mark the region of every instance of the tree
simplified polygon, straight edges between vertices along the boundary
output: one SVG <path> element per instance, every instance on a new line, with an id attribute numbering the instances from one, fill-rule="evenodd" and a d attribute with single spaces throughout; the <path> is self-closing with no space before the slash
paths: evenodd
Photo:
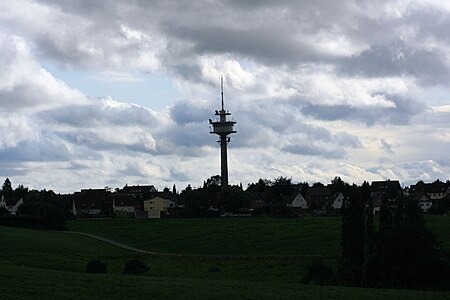
<path id="1" fill-rule="evenodd" d="M 10 215 L 10 212 L 4 207 L 0 207 L 0 216 L 3 216 Z"/>
<path id="2" fill-rule="evenodd" d="M 226 212 L 241 212 L 249 208 L 250 204 L 250 199 L 248 194 L 243 191 L 240 187 L 235 185 L 236 186 L 229 186 L 222 190 L 220 195 L 222 200 L 221 202 L 223 207 Z"/>
<path id="3" fill-rule="evenodd" d="M 19 185 L 14 191 L 14 193 L 16 197 L 24 199 L 28 193 L 28 188 L 23 186 L 24 185 Z"/>
<path id="4" fill-rule="evenodd" d="M 370 263 L 367 269 L 368 286 L 379 287 L 395 287 L 416 289 L 429 288 L 437 288 L 450 289 L 450 268 L 447 261 L 448 254 L 444 252 L 432 233 L 423 226 L 415 224 L 400 223 L 389 226 L 378 234 L 372 261 Z"/>
<path id="5" fill-rule="evenodd" d="M 278 199 L 278 196 L 291 196 L 294 190 L 294 186 L 292 184 L 292 180 L 293 179 L 281 176 L 279 177 L 274 179 L 273 183 L 272 184 L 272 188 L 273 196 Z"/>
<path id="6" fill-rule="evenodd" d="M 172 192 L 175 196 L 177 193 L 177 192 L 175 184 L 174 183 L 172 190 Z"/>
<path id="7" fill-rule="evenodd" d="M 426 228 L 422 213 L 419 208 L 417 202 L 407 199 L 400 199 L 395 210 L 395 216 L 391 217 L 388 211 L 382 215 L 380 210 L 380 231 L 375 235 L 373 251 L 366 265 L 366 279 L 367 285 L 375 287 L 394 287 L 418 289 L 428 288 L 450 289 L 450 266 L 448 262 L 448 255 L 442 248 L 431 231 Z"/>
<path id="8" fill-rule="evenodd" d="M 364 261 L 365 239 L 364 211 L 362 204 L 365 194 L 364 192 L 367 187 L 359 188 L 355 185 L 350 188 L 348 201 L 345 201 L 342 210 L 342 222 L 341 237 L 342 251 L 341 274 L 342 279 L 346 285 L 355 286 L 360 286 L 363 272 Z"/>
<path id="9" fill-rule="evenodd" d="M 11 195 L 13 191 L 11 181 L 10 182 L 9 178 L 6 178 L 2 187 L 3 193 L 6 195 L 4 196 L 9 196 Z"/>

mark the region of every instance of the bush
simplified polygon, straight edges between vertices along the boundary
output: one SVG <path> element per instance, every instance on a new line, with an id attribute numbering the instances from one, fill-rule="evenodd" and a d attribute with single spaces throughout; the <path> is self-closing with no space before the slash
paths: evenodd
<path id="1" fill-rule="evenodd" d="M 216 266 L 213 266 L 209 268 L 209 272 L 216 273 L 214 272 L 219 272 L 220 270 L 220 268 Z"/>
<path id="2" fill-rule="evenodd" d="M 4 207 L 0 207 L 0 216 L 3 216 L 10 215 L 10 212 Z"/>
<path id="3" fill-rule="evenodd" d="M 320 260 L 313 260 L 311 264 L 307 266 L 306 273 L 302 279 L 301 282 L 303 284 L 307 284 L 311 281 L 315 282 L 316 284 L 323 285 L 331 284 L 332 282 L 333 272 L 331 267 L 326 265 Z"/>
<path id="4" fill-rule="evenodd" d="M 134 275 L 140 275 L 148 271 L 149 270 L 149 266 L 148 268 L 145 263 L 140 260 L 136 259 L 130 259 L 126 264 L 124 269 L 123 274 Z"/>
<path id="5" fill-rule="evenodd" d="M 107 264 L 102 262 L 98 259 L 91 259 L 87 264 L 85 268 L 86 273 L 90 273 L 105 274 L 107 273 Z"/>

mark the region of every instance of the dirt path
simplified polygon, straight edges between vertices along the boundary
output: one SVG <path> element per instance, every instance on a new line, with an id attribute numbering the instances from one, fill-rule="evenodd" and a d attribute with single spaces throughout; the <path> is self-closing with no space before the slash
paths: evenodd
<path id="1" fill-rule="evenodd" d="M 156 252 L 140 249 L 123 244 L 103 237 L 91 234 L 82 232 L 70 231 L 64 231 L 65 233 L 72 234 L 80 235 L 95 239 L 126 250 L 142 254 L 148 255 L 152 257 L 165 258 L 194 259 L 199 260 L 238 260 L 236 259 L 245 260 L 270 260 L 283 259 L 294 260 L 327 259 L 337 259 L 333 256 L 313 255 L 238 255 L 240 256 L 232 255 L 188 255 L 184 254 L 168 253 L 164 253 Z"/>

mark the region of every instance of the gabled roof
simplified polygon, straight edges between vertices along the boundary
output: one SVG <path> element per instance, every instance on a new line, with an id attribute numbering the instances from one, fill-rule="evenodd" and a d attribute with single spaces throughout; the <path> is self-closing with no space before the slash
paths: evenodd
<path id="1" fill-rule="evenodd" d="M 158 196 L 166 200 L 176 201 L 175 200 L 177 199 L 177 195 L 176 195 L 171 192 L 158 192 L 153 195 L 154 196 Z"/>
<path id="2" fill-rule="evenodd" d="M 385 181 L 373 181 L 371 184 L 371 191 L 374 192 L 380 191 L 397 190 L 401 191 L 401 189 L 400 182 L 397 180 L 387 180 Z"/>
<path id="3" fill-rule="evenodd" d="M 427 193 L 445 193 L 449 187 L 448 184 L 440 181 L 436 181 L 432 183 L 424 183 L 421 181 L 415 185 L 411 185 L 411 190 L 418 192 L 420 191 L 424 191 Z"/>
<path id="4" fill-rule="evenodd" d="M 414 201 L 422 201 L 426 200 L 427 201 L 431 201 L 431 199 L 427 194 L 427 193 L 423 191 L 419 191 L 419 192 L 414 193 L 411 195 L 411 199 Z"/>
<path id="5" fill-rule="evenodd" d="M 76 192 L 73 197 L 73 200 L 77 209 L 101 209 L 102 207 L 103 197 L 99 197 L 94 193 L 86 193 L 82 192 Z"/>
<path id="6" fill-rule="evenodd" d="M 126 185 L 122 190 L 123 193 L 131 194 L 135 193 L 142 194 L 154 192 L 157 192 L 157 189 L 152 185 L 136 185 L 130 186 Z"/>
<path id="7" fill-rule="evenodd" d="M 22 201 L 22 198 L 17 196 L 11 196 L 9 197 L 5 197 L 6 206 L 10 207 L 14 207 L 21 199 Z"/>

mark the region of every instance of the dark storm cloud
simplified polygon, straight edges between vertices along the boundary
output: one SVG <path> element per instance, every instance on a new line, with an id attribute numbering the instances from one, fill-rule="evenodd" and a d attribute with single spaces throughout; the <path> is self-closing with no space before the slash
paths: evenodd
<path id="1" fill-rule="evenodd" d="M 279 31 L 271 28 L 250 30 L 248 29 L 235 29 L 216 27 L 188 28 L 181 26 L 178 27 L 171 25 L 166 27 L 166 33 L 177 38 L 193 44 L 189 51 L 191 56 L 193 54 L 213 53 L 217 54 L 226 53 L 234 53 L 246 57 L 250 57 L 258 61 L 269 65 L 296 64 L 308 61 L 317 61 L 319 57 L 313 47 L 301 43 L 293 39 L 289 35 L 279 34 Z"/>
<path id="2" fill-rule="evenodd" d="M 425 112 L 426 106 L 422 103 L 414 99 L 408 99 L 394 95 L 388 95 L 386 98 L 394 102 L 395 107 L 378 107 L 374 106 L 364 107 L 355 107 L 348 105 L 316 105 L 309 103 L 305 103 L 301 104 L 300 109 L 303 114 L 311 116 L 318 119 L 334 121 L 335 120 L 347 120 L 360 122 L 370 126 L 376 123 L 384 124 L 388 123 L 399 124 L 408 124 L 412 117 L 417 114 Z"/>
<path id="3" fill-rule="evenodd" d="M 421 85 L 428 85 L 443 84 L 450 79 L 450 71 L 449 66 L 442 62 L 446 60 L 445 54 L 438 51 L 413 48 L 405 44 L 399 40 L 399 44 L 387 45 L 374 45 L 369 49 L 363 52 L 359 55 L 341 59 L 336 65 L 336 70 L 341 73 L 347 75 L 369 77 L 383 77 L 407 75 L 416 77 Z"/>

